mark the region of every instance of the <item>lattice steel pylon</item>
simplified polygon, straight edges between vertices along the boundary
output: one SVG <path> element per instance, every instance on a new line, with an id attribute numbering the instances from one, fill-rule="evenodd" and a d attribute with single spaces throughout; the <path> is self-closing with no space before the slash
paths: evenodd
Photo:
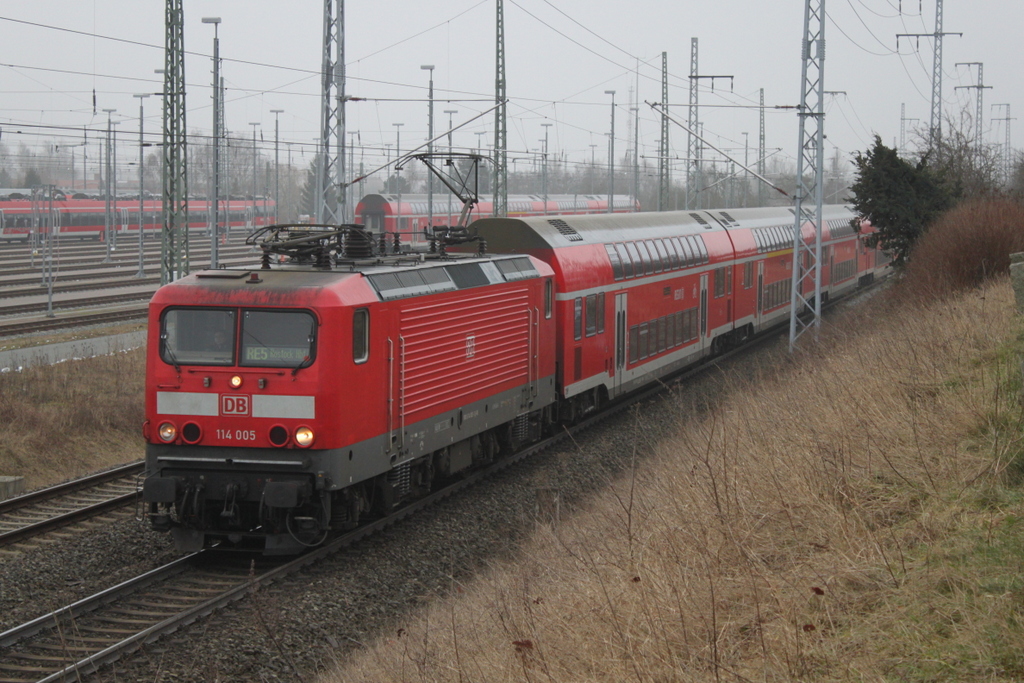
<path id="1" fill-rule="evenodd" d="M 799 112 L 799 152 L 797 160 L 794 237 L 793 241 L 790 333 L 790 352 L 794 349 L 797 339 L 806 329 L 820 330 L 821 314 L 821 252 L 824 150 L 824 122 L 825 0 L 806 0 L 802 46 L 801 102 Z M 815 228 L 815 237 L 812 245 L 806 244 L 801 233 L 804 222 L 810 222 Z M 812 312 L 811 316 L 801 319 L 799 314 L 806 308 Z M 812 281 L 814 285 L 808 297 L 807 288 Z M 813 120 L 809 131 L 808 119 Z"/>
<path id="2" fill-rule="evenodd" d="M 758 153 L 757 172 L 763 178 L 765 175 L 766 151 L 766 135 L 765 118 L 764 89 L 760 88 L 760 95 L 759 138 Z M 759 206 L 765 206 L 767 202 L 767 184 L 763 182 L 758 182 L 758 194 Z"/>
<path id="3" fill-rule="evenodd" d="M 166 0 L 165 13 L 165 58 L 163 104 L 163 214 L 161 283 L 166 284 L 187 275 L 189 270 L 187 158 L 183 23 L 183 0 Z"/>
<path id="4" fill-rule="evenodd" d="M 505 32 L 503 0 L 496 0 L 496 45 L 495 120 L 493 194 L 493 217 L 503 217 L 507 215 L 508 202 L 507 153 L 507 132 Z"/>
<path id="5" fill-rule="evenodd" d="M 942 78 L 943 0 L 936 0 L 936 19 L 935 23 L 932 86 L 930 122 L 930 141 L 933 149 L 937 149 L 941 138 L 942 96 Z"/>
<path id="6" fill-rule="evenodd" d="M 344 17 L 344 0 L 324 0 L 323 23 L 323 48 L 321 81 L 322 87 L 321 120 L 318 156 L 320 160 L 317 176 L 319 187 L 316 203 L 317 221 L 322 224 L 342 224 L 350 221 L 344 186 L 346 176 L 345 159 L 345 107 L 346 101 L 345 84 Z"/>
<path id="7" fill-rule="evenodd" d="M 691 42 L 688 125 L 689 131 L 688 139 L 686 193 L 686 209 L 700 208 L 700 160 L 701 146 L 696 134 L 698 127 L 698 38 L 692 37 Z"/>
<path id="8" fill-rule="evenodd" d="M 670 188 L 670 173 L 669 160 L 670 138 L 668 108 L 668 67 L 667 52 L 662 52 L 662 79 L 661 84 L 662 96 L 661 133 L 659 151 L 659 178 L 658 211 L 668 211 Z"/>

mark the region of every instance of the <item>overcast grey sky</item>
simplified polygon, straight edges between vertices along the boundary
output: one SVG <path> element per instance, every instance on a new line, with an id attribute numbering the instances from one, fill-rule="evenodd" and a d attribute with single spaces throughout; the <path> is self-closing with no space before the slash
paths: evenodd
<path id="1" fill-rule="evenodd" d="M 765 88 L 766 105 L 795 105 L 800 96 L 800 47 L 804 4 L 802 0 L 632 0 L 505 0 L 510 153 L 540 149 L 544 123 L 551 123 L 550 151 L 580 162 L 606 159 L 611 106 L 606 90 L 616 89 L 616 156 L 622 158 L 631 126 L 630 91 L 639 85 L 641 154 L 654 157 L 659 133 L 656 114 L 642 102 L 660 100 L 660 53 L 668 51 L 671 102 L 678 117 L 685 122 L 691 36 L 699 39 L 699 73 L 734 76 L 733 81 L 701 81 L 701 106 L 706 137 L 743 158 L 744 132 L 748 133 L 753 161 L 758 132 L 757 89 Z M 9 145 L 81 140 L 81 134 L 46 126 L 106 128 L 105 108 L 115 108 L 121 135 L 137 136 L 138 102 L 133 93 L 159 92 L 163 82 L 152 71 L 163 66 L 164 4 L 155 0 L 68 0 L 28 2 L 0 1 L 0 72 L 2 141 Z M 404 151 L 426 139 L 428 64 L 434 64 L 436 132 L 446 129 L 449 109 L 456 125 L 491 107 L 494 88 L 494 0 L 348 0 L 346 10 L 346 55 L 349 95 L 367 99 L 348 105 L 348 130 L 358 132 L 368 166 L 378 160 L 384 144 L 394 145 L 398 122 Z M 249 137 L 256 121 L 268 153 L 272 153 L 274 117 L 269 110 L 281 108 L 280 133 L 296 164 L 307 165 L 319 123 L 322 3 L 309 0 L 184 0 L 188 130 L 210 133 L 212 26 L 201 22 L 202 17 L 218 16 L 226 86 L 226 122 L 229 130 Z M 896 41 L 897 33 L 932 33 L 936 0 L 827 0 L 825 89 L 847 93 L 827 99 L 826 155 L 838 148 L 845 156 L 867 147 L 875 131 L 890 145 L 899 139 L 901 102 L 915 125 L 927 126 L 930 109 L 932 39 Z M 977 84 L 977 67 L 954 66 L 958 62 L 984 62 L 984 135 L 989 142 L 1003 142 L 1005 109 L 990 105 L 1009 102 L 1014 116 L 1024 116 L 1024 80 L 1020 75 L 1020 43 L 1024 26 L 1024 3 L 1019 0 L 945 0 L 944 31 L 964 34 L 944 38 L 944 111 L 974 111 L 976 89 L 954 89 Z M 767 114 L 767 146 L 792 161 L 797 144 L 797 117 L 790 109 Z M 470 147 L 493 140 L 490 114 L 453 135 L 455 146 Z M 160 127 L 159 99 L 146 99 L 146 129 L 155 135 Z M 686 132 L 672 129 L 673 153 L 685 156 Z"/>

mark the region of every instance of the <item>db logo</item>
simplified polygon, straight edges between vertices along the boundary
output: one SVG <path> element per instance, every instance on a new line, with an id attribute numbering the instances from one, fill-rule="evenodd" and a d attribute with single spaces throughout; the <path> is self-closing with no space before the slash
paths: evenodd
<path id="1" fill-rule="evenodd" d="M 220 395 L 220 411 L 221 415 L 239 415 L 246 416 L 250 414 L 251 397 L 247 395 Z"/>

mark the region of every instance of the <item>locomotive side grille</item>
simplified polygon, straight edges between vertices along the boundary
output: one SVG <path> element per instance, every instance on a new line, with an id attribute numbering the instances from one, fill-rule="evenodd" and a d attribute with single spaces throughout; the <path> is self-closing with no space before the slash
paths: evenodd
<path id="1" fill-rule="evenodd" d="M 517 441 L 524 442 L 529 440 L 529 414 L 524 414 L 516 417 L 513 424 L 513 438 Z"/>
<path id="2" fill-rule="evenodd" d="M 436 410 L 447 409 L 477 393 L 513 388 L 529 381 L 529 300 L 526 290 L 497 292 L 483 290 L 467 290 L 465 298 L 439 306 L 436 301 L 409 300 L 400 313 L 400 335 L 404 344 L 404 360 L 401 368 L 400 405 L 407 424 L 425 418 Z M 444 326 L 438 324 L 439 318 L 444 320 Z"/>
<path id="3" fill-rule="evenodd" d="M 557 229 L 559 233 L 566 237 L 569 241 L 583 241 L 583 237 L 565 221 L 561 219 L 549 219 L 548 222 Z"/>
<path id="4" fill-rule="evenodd" d="M 704 227 L 710 229 L 712 226 L 698 213 L 693 212 L 689 214 L 694 220 Z"/>
<path id="5" fill-rule="evenodd" d="M 411 462 L 407 462 L 394 468 L 387 473 L 387 480 L 395 489 L 400 496 L 406 496 L 410 492 L 411 486 Z"/>

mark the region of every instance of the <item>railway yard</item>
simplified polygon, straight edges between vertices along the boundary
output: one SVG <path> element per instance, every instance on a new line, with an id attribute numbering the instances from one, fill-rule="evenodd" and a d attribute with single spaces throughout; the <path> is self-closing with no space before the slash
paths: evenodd
<path id="1" fill-rule="evenodd" d="M 122 239 L 108 263 L 106 246 L 100 242 L 69 240 L 60 242 L 54 250 L 52 297 L 44 275 L 44 250 L 20 244 L 0 244 L 0 338 L 145 319 L 149 299 L 160 284 L 160 244 L 151 238 L 144 246 L 143 277 L 139 277 L 139 259 L 137 243 Z M 258 253 L 244 243 L 244 237 L 240 232 L 231 236 L 225 244 L 220 245 L 220 264 L 227 266 L 258 265 Z M 190 251 L 194 269 L 208 263 L 210 256 L 208 238 L 194 238 Z M 54 316 L 46 315 L 49 307 Z"/>

